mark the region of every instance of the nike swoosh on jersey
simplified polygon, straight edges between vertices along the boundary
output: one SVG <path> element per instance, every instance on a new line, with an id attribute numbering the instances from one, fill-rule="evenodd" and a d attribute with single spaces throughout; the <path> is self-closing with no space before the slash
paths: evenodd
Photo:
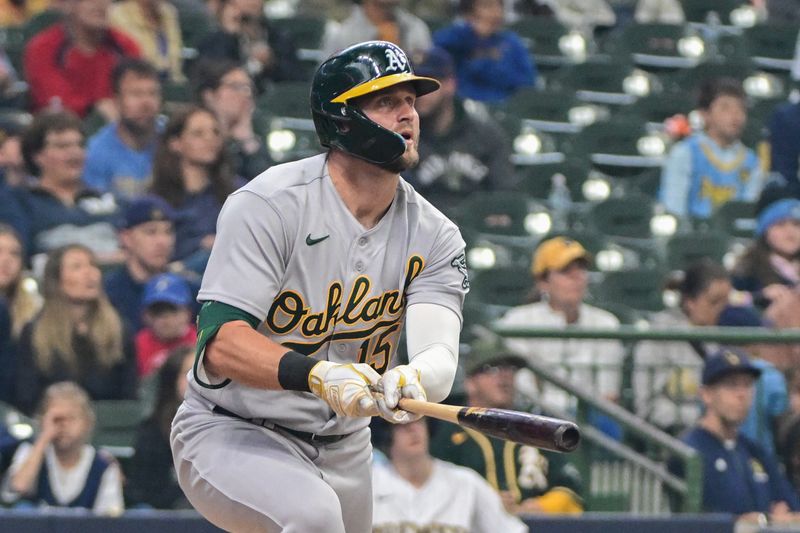
<path id="1" fill-rule="evenodd" d="M 308 246 L 312 246 L 327 239 L 330 235 L 326 235 L 322 237 L 318 238 L 312 238 L 311 234 L 308 234 L 305 241 Z"/>

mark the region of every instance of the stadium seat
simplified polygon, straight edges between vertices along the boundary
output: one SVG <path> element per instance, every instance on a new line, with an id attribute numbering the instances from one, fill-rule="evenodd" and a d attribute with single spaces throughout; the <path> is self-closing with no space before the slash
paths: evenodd
<path id="1" fill-rule="evenodd" d="M 744 30 L 743 37 L 747 52 L 752 59 L 756 66 L 768 70 L 778 70 L 787 71 L 791 70 L 798 33 L 798 27 L 793 25 L 756 25 Z"/>
<path id="2" fill-rule="evenodd" d="M 630 194 L 623 197 L 614 197 L 593 205 L 591 209 L 587 223 L 599 232 L 611 236 L 641 239 L 645 239 L 651 237 L 650 222 L 654 212 L 654 203 L 652 199 L 642 194 Z"/>
<path id="3" fill-rule="evenodd" d="M 474 193 L 458 206 L 458 221 L 478 235 L 485 236 L 504 236 L 531 237 L 525 227 L 525 220 L 530 211 L 530 201 L 528 196 L 519 192 L 503 191 L 496 191 L 492 192 L 478 192 Z"/>
<path id="4" fill-rule="evenodd" d="M 23 73 L 23 62 L 24 48 L 27 41 L 24 29 L 20 27 L 8 27 L 6 28 L 0 28 L 0 41 L 14 69 L 19 73 Z"/>
<path id="5" fill-rule="evenodd" d="M 178 13 L 183 45 L 185 50 L 184 54 L 187 54 L 186 49 L 190 50 L 187 55 L 191 57 L 196 53 L 196 49 L 203 39 L 213 31 L 213 27 L 209 25 L 209 19 L 207 14 L 200 9 L 181 9 Z"/>
<path id="6" fill-rule="evenodd" d="M 729 237 L 722 232 L 714 231 L 698 232 L 677 234 L 671 237 L 666 245 L 666 259 L 668 268 L 672 270 L 683 270 L 689 265 L 707 257 L 718 263 L 722 262 L 724 256 L 728 250 Z"/>
<path id="7" fill-rule="evenodd" d="M 573 137 L 571 146 L 561 144 L 571 157 L 586 156 L 595 168 L 610 176 L 628 176 L 638 174 L 644 170 L 661 166 L 668 148 L 668 138 L 656 131 L 650 131 L 646 125 L 646 119 L 627 112 L 606 122 L 592 124 Z"/>
<path id="8" fill-rule="evenodd" d="M 639 269 L 609 272 L 604 275 L 602 281 L 592 286 L 590 290 L 593 298 L 599 301 L 623 303 L 632 309 L 651 312 L 662 310 L 664 306 L 662 295 L 662 289 L 665 273 L 662 269 L 642 268 Z"/>
<path id="9" fill-rule="evenodd" d="M 712 229 L 722 232 L 732 237 L 750 239 L 753 237 L 757 225 L 756 206 L 755 202 L 751 202 L 736 200 L 731 200 L 718 207 L 712 215 L 711 219 L 704 224 L 709 224 Z"/>
<path id="10" fill-rule="evenodd" d="M 552 179 L 555 174 L 560 173 L 566 177 L 566 184 L 569 189 L 573 201 L 583 201 L 581 187 L 589 173 L 589 166 L 587 162 L 577 158 L 571 158 L 565 161 L 518 167 L 520 176 L 519 187 L 525 193 L 536 199 L 546 200 L 552 188 Z"/>
<path id="11" fill-rule="evenodd" d="M 574 93 L 580 101 L 612 105 L 623 105 L 633 103 L 638 98 L 647 94 L 660 90 L 660 82 L 656 76 L 635 68 L 632 64 L 620 61 L 604 62 L 597 61 L 562 67 L 548 79 L 547 88 L 552 91 L 568 94 Z"/>
<path id="12" fill-rule="evenodd" d="M 102 400 L 92 402 L 96 415 L 96 424 L 92 442 L 96 446 L 107 449 L 116 456 L 126 458 L 132 455 L 135 442 L 137 429 L 140 423 L 145 418 L 144 405 L 138 400 Z"/>
<path id="13" fill-rule="evenodd" d="M 311 114 L 309 108 L 309 83 L 302 81 L 287 81 L 273 84 L 262 94 L 258 97 L 257 106 L 261 112 L 271 117 L 289 117 L 296 118 L 311 119 Z"/>
<path id="14" fill-rule="evenodd" d="M 602 51 L 616 57 L 628 59 L 637 65 L 647 68 L 659 69 L 664 68 L 687 68 L 697 65 L 702 59 L 702 53 L 692 56 L 687 54 L 679 44 L 681 40 L 692 34 L 684 26 L 671 24 L 630 24 L 622 31 L 609 35 L 603 42 L 601 46 Z"/>
<path id="15" fill-rule="evenodd" d="M 496 268 L 475 273 L 472 277 L 470 283 L 470 292 L 467 298 L 473 305 L 477 304 L 486 306 L 489 314 L 496 318 L 510 307 L 521 305 L 526 302 L 533 284 L 533 280 L 529 268 L 524 266 L 509 266 Z"/>
<path id="16" fill-rule="evenodd" d="M 569 29 L 552 18 L 546 17 L 523 17 L 509 26 L 510 30 L 516 32 L 522 39 L 530 51 L 539 70 L 548 72 L 563 65 L 575 64 L 584 61 L 590 53 L 593 46 L 593 42 L 587 42 L 586 38 L 570 33 Z"/>
<path id="17" fill-rule="evenodd" d="M 709 13 L 715 12 L 719 18 L 719 22 L 723 24 L 730 24 L 730 13 L 744 2 L 740 0 L 682 0 L 681 4 L 687 21 L 690 22 L 705 23 L 709 21 Z"/>
<path id="18" fill-rule="evenodd" d="M 626 113 L 630 113 L 643 118 L 651 127 L 663 128 L 663 124 L 666 119 L 678 114 L 688 115 L 695 108 L 695 102 L 693 96 L 690 91 L 682 90 L 684 91 L 672 91 L 653 94 L 640 98 L 628 108 L 626 108 Z"/>

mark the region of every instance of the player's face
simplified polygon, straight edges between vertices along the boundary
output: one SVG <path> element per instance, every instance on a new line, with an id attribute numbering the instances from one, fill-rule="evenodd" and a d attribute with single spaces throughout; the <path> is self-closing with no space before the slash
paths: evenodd
<path id="1" fill-rule="evenodd" d="M 117 100 L 120 112 L 120 121 L 124 126 L 135 134 L 145 134 L 153 131 L 156 123 L 156 118 L 161 106 L 161 88 L 157 79 L 140 76 L 132 72 L 128 72 L 121 79 Z"/>
<path id="2" fill-rule="evenodd" d="M 402 83 L 365 96 L 361 97 L 357 104 L 368 118 L 387 129 L 399 134 L 404 138 L 406 145 L 405 152 L 391 170 L 399 172 L 415 165 L 419 159 L 418 151 L 419 133 L 419 116 L 415 108 L 416 92 L 411 83 Z"/>
<path id="3" fill-rule="evenodd" d="M 138 225 L 125 231 L 120 235 L 122 243 L 131 259 L 150 273 L 159 273 L 165 270 L 174 250 L 175 236 L 173 225 L 170 221 L 150 221 Z"/>
<path id="4" fill-rule="evenodd" d="M 707 132 L 713 138 L 718 138 L 722 140 L 727 144 L 735 141 L 739 139 L 746 123 L 747 117 L 745 103 L 739 97 L 728 95 L 721 95 L 713 100 L 708 110 L 703 113 Z"/>
<path id="5" fill-rule="evenodd" d="M 728 303 L 730 292 L 732 288 L 730 281 L 726 279 L 718 279 L 712 281 L 706 289 L 694 298 L 687 298 L 684 302 L 684 309 L 691 323 L 698 326 L 712 326 L 717 325 L 720 314 Z"/>
<path id="6" fill-rule="evenodd" d="M 56 183 L 74 183 L 80 180 L 83 172 L 85 158 L 84 141 L 83 135 L 78 130 L 65 130 L 61 131 L 51 131 L 46 134 L 43 148 L 35 156 L 35 161 L 40 169 L 40 176 Z"/>
<path id="7" fill-rule="evenodd" d="M 47 409 L 48 415 L 52 416 L 56 432 L 52 444 L 58 451 L 71 450 L 85 443 L 89 434 L 91 428 L 91 424 L 80 404 L 76 401 L 65 398 L 60 398 L 51 401 Z"/>
<path id="8" fill-rule="evenodd" d="M 511 408 L 514 404 L 516 367 L 505 365 L 491 366 L 471 376 L 466 380 L 465 385 L 473 405 L 482 407 L 501 408 Z"/>
<path id="9" fill-rule="evenodd" d="M 170 145 L 171 149 L 179 154 L 185 163 L 192 165 L 205 166 L 213 164 L 218 158 L 223 145 L 223 140 L 217 119 L 211 113 L 204 111 L 198 111 L 189 117 L 181 134 L 171 140 Z"/>
<path id="10" fill-rule="evenodd" d="M 738 427 L 746 418 L 749 412 L 753 399 L 755 387 L 755 378 L 749 374 L 737 373 L 722 378 L 719 382 L 703 388 L 701 394 L 709 414 L 718 418 L 723 425 L 730 428 Z"/>
<path id="11" fill-rule="evenodd" d="M 766 232 L 766 241 L 771 249 L 780 255 L 787 258 L 794 259 L 800 252 L 800 221 L 792 219 L 784 219 L 770 226 Z"/>
<path id="12" fill-rule="evenodd" d="M 575 308 L 583 301 L 588 287 L 588 270 L 584 261 L 578 260 L 570 263 L 563 269 L 550 271 L 544 279 L 539 282 L 541 289 L 546 292 L 551 303 L 557 308 Z"/>
<path id="13" fill-rule="evenodd" d="M 22 267 L 22 248 L 18 240 L 9 233 L 0 234 L 0 293 L 6 291 L 17 279 L 20 275 Z"/>
<path id="14" fill-rule="evenodd" d="M 392 442 L 390 451 L 390 455 L 394 460 L 401 459 L 411 459 L 425 456 L 428 452 L 428 433 L 426 424 L 423 419 L 406 424 L 398 424 L 392 427 Z"/>
<path id="15" fill-rule="evenodd" d="M 61 289 L 65 297 L 71 301 L 84 303 L 96 301 L 101 293 L 101 271 L 96 265 L 91 255 L 80 249 L 73 249 L 66 252 L 63 256 L 60 275 Z"/>

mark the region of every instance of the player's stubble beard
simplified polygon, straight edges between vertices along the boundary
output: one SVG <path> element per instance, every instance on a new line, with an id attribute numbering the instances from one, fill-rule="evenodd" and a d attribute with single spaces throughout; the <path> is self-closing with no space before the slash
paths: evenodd
<path id="1" fill-rule="evenodd" d="M 412 148 L 407 144 L 406 146 L 405 152 L 400 156 L 394 160 L 381 166 L 388 171 L 399 174 L 399 173 L 404 171 L 417 165 L 419 161 L 419 155 L 416 147 Z"/>

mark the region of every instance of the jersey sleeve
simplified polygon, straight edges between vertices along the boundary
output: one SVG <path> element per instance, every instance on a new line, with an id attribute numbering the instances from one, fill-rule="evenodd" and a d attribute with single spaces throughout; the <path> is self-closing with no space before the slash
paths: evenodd
<path id="1" fill-rule="evenodd" d="M 240 190 L 229 197 L 222 208 L 217 224 L 217 234 L 198 296 L 199 301 L 218 301 L 245 311 L 263 322 L 279 287 L 285 271 L 287 252 L 289 246 L 284 229 L 285 223 L 269 201 L 251 192 Z"/>
<path id="2" fill-rule="evenodd" d="M 444 306 L 452 310 L 462 319 L 462 308 L 465 296 L 469 289 L 469 282 L 465 254 L 465 243 L 456 227 L 447 225 L 441 232 L 439 236 L 435 241 L 420 275 L 410 284 L 407 294 L 407 304 L 430 303 Z"/>

